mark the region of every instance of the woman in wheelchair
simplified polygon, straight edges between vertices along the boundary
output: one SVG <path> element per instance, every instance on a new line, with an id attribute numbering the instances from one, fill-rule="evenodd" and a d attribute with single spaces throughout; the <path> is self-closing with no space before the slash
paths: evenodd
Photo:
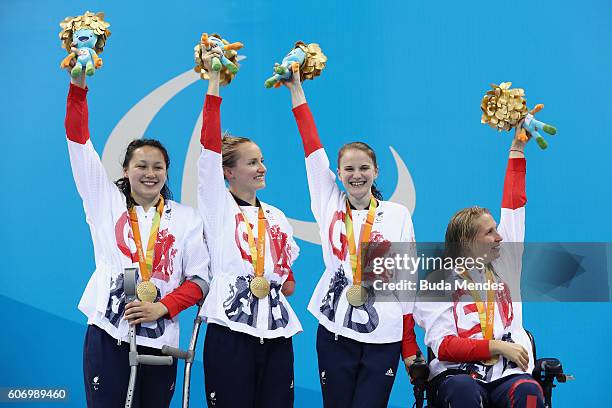
<path id="1" fill-rule="evenodd" d="M 429 364 L 428 402 L 438 407 L 544 407 L 543 393 L 539 384 L 529 375 L 534 367 L 534 359 L 529 338 L 522 324 L 522 308 L 519 291 L 524 234 L 526 196 L 525 191 L 526 163 L 524 153 L 525 142 L 521 142 L 517 131 L 511 146 L 504 185 L 500 223 L 498 227 L 488 209 L 477 207 L 470 207 L 457 212 L 448 223 L 445 239 L 445 256 L 455 260 L 453 269 L 432 274 L 427 279 L 444 279 L 451 284 L 450 297 L 435 301 L 420 295 L 414 311 L 415 321 L 425 329 L 425 342 L 435 355 Z M 473 261 L 475 268 L 459 266 L 466 266 Z"/>

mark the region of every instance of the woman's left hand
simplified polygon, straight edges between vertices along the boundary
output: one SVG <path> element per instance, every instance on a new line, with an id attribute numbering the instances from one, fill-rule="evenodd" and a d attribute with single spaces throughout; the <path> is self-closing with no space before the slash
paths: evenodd
<path id="1" fill-rule="evenodd" d="M 522 125 L 524 120 L 521 120 L 515 128 L 514 133 L 514 137 L 510 149 L 510 158 L 523 158 L 525 146 L 529 141 L 532 137 L 530 133 L 523 129 Z"/>
<path id="2" fill-rule="evenodd" d="M 281 291 L 283 295 L 287 297 L 292 295 L 294 293 L 295 289 L 295 282 L 293 281 L 287 280 L 282 284 Z"/>
<path id="3" fill-rule="evenodd" d="M 134 325 L 146 322 L 152 322 L 157 320 L 167 314 L 168 310 L 164 304 L 160 302 L 151 303 L 149 302 L 143 302 L 136 300 L 127 304 L 125 307 L 124 319 L 128 320 L 130 325 Z"/>
<path id="4" fill-rule="evenodd" d="M 417 357 L 416 355 L 412 355 L 412 356 L 407 357 L 403 360 L 405 365 L 405 368 L 409 376 L 410 376 L 410 370 L 409 372 L 410 367 L 415 361 Z"/>
<path id="5" fill-rule="evenodd" d="M 290 91 L 292 102 L 292 107 L 294 108 L 306 102 L 305 94 L 302 86 L 299 72 L 294 72 L 289 80 L 283 80 L 282 84 L 287 87 Z"/>

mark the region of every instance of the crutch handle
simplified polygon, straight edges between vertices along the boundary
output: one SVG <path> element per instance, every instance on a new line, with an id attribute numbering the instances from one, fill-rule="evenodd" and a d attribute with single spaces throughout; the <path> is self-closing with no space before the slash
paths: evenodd
<path id="1" fill-rule="evenodd" d="M 141 355 L 135 354 L 130 353 L 130 364 L 133 358 L 137 359 L 138 364 L 153 365 L 167 365 L 169 366 L 173 364 L 173 357 L 169 356 Z"/>
<path id="2" fill-rule="evenodd" d="M 162 352 L 162 353 L 168 356 L 171 356 L 178 359 L 187 360 L 191 360 L 193 355 L 193 352 L 189 350 L 185 351 L 181 350 L 177 348 L 165 345 L 161 348 Z"/>

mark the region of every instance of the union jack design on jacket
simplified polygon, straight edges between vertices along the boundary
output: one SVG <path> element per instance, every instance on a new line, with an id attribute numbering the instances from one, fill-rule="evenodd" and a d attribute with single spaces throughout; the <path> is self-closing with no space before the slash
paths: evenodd
<path id="1" fill-rule="evenodd" d="M 71 84 L 67 102 L 66 129 L 68 148 L 73 175 L 79 194 L 82 198 L 87 222 L 90 228 L 94 248 L 96 268 L 87 285 L 78 307 L 88 317 L 88 324 L 93 324 L 103 329 L 113 338 L 128 342 L 128 322 L 123 319 L 125 304 L 123 281 L 124 267 L 139 267 L 136 248 L 126 206 L 126 197 L 109 178 L 89 138 L 88 119 L 87 90 Z M 208 283 L 209 261 L 208 251 L 203 239 L 203 221 L 194 209 L 166 199 L 155 244 L 151 281 L 158 287 L 157 301 L 163 302 L 170 313 L 154 322 L 137 325 L 137 344 L 161 349 L 165 344 L 177 347 L 179 340 L 179 320 L 174 318 L 180 311 L 196 303 L 203 294 L 198 285 L 190 280 L 198 277 Z M 147 212 L 140 206 L 135 206 L 142 238 L 147 240 L 151 229 L 155 206 Z"/>
<path id="2" fill-rule="evenodd" d="M 330 169 L 329 159 L 320 141 L 314 120 L 307 103 L 294 108 L 293 111 L 304 146 L 306 167 L 312 211 L 320 230 L 325 269 L 308 305 L 308 309 L 326 329 L 333 333 L 365 343 L 388 343 L 403 340 L 402 355 L 405 357 L 414 355 L 418 349 L 413 331 L 412 302 L 387 301 L 377 302 L 373 290 L 364 306 L 354 307 L 349 304 L 346 297 L 346 291 L 354 283 L 350 260 L 345 223 L 346 203 L 347 195 L 338 188 L 335 175 Z M 401 205 L 387 201 L 378 201 L 369 242 L 415 242 L 413 225 L 408 209 Z M 351 211 L 354 231 L 360 231 L 368 213 L 368 209 Z M 358 246 L 359 234 L 355 233 L 356 246 Z"/>
<path id="3" fill-rule="evenodd" d="M 263 338 L 291 337 L 302 330 L 300 322 L 280 289 L 286 279 L 293 279 L 291 267 L 300 252 L 293 238 L 293 231 L 283 212 L 268 204 L 260 202 L 266 218 L 264 277 L 270 282 L 271 290 L 267 297 L 258 300 L 250 291 L 249 285 L 254 275 L 249 248 L 247 230 L 245 222 L 249 222 L 256 240 L 258 233 L 258 207 L 248 205 L 240 206 L 226 187 L 222 168 L 220 110 L 221 98 L 207 94 L 204 106 L 201 136 L 202 151 L 198 163 L 198 208 L 204 220 L 207 235 L 215 238 L 208 241 L 211 257 L 212 280 L 209 293 L 202 309 L 202 315 L 207 321 L 228 327 L 232 330 Z"/>
<path id="4" fill-rule="evenodd" d="M 495 365 L 486 366 L 478 362 L 490 359 L 489 342 L 483 338 L 479 316 L 476 305 L 469 292 L 459 289 L 452 294 L 452 301 L 444 302 L 417 302 L 415 306 L 415 321 L 425 329 L 425 344 L 432 349 L 436 357 L 430 364 L 430 379 L 448 369 L 462 369 L 470 372 L 483 381 L 488 382 L 513 374 L 525 374 L 517 365 L 501 356 Z M 508 163 L 505 179 L 500 222 L 497 229 L 503 240 L 499 257 L 491 263 L 496 274 L 495 281 L 504 283 L 504 290 L 499 290 L 495 295 L 495 315 L 493 339 L 513 342 L 521 345 L 529 352 L 529 361 L 528 374 L 535 368 L 530 340 L 522 325 L 522 303 L 511 297 L 511 292 L 516 298 L 520 293 L 521 264 L 525 229 L 525 208 L 526 200 L 525 185 L 526 163 L 525 158 L 511 158 Z M 482 271 L 472 270 L 468 272 L 474 282 L 485 282 Z"/>

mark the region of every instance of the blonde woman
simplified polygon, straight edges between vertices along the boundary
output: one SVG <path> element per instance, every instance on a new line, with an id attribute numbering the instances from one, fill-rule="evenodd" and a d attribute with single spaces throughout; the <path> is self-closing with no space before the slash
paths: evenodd
<path id="1" fill-rule="evenodd" d="M 207 402 L 210 407 L 240 407 L 283 408 L 293 406 L 294 393 L 292 337 L 303 329 L 286 297 L 293 291 L 292 265 L 300 251 L 293 238 L 292 228 L 281 210 L 259 200 L 257 193 L 266 186 L 266 168 L 260 147 L 249 139 L 227 136 L 222 138 L 220 120 L 219 74 L 210 69 L 212 56 L 220 56 L 219 49 L 213 49 L 202 58 L 210 76 L 203 112 L 204 119 L 201 136 L 202 150 L 198 165 L 198 198 L 199 208 L 206 225 L 211 258 L 212 279 L 210 292 L 203 306 L 202 312 L 208 323 L 203 356 Z"/>

